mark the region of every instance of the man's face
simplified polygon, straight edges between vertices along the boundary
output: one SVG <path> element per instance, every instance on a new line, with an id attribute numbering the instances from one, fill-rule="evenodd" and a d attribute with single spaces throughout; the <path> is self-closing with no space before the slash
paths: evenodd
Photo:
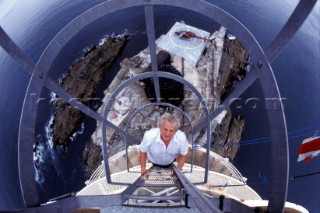
<path id="1" fill-rule="evenodd" d="M 176 123 L 171 123 L 166 120 L 164 120 L 163 124 L 160 128 L 161 137 L 164 142 L 167 143 L 170 141 L 176 132 L 177 131 L 177 127 Z"/>

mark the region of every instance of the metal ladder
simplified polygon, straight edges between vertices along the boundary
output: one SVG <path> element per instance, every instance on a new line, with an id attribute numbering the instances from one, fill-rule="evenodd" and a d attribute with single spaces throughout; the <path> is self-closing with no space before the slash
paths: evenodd
<path id="1" fill-rule="evenodd" d="M 216 208 L 210 200 L 174 165 L 166 169 L 153 166 L 148 170 L 147 175 L 141 176 L 123 192 L 125 200 L 124 206 L 144 206 L 171 207 L 176 206 L 190 208 L 196 208 L 203 212 L 222 212 L 217 208 Z"/>

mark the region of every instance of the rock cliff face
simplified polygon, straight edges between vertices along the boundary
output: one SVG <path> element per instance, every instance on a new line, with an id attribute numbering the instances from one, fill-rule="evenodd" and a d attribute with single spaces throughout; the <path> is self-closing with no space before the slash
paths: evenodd
<path id="1" fill-rule="evenodd" d="M 103 78 L 106 72 L 115 59 L 119 54 L 121 50 L 127 42 L 127 36 L 124 36 L 119 38 L 120 37 L 109 38 L 105 43 L 98 47 L 93 48 L 87 52 L 83 59 L 79 60 L 71 67 L 67 76 L 63 80 L 61 86 L 63 88 L 70 94 L 86 105 L 89 105 L 91 100 L 95 97 L 96 88 Z M 53 141 L 54 145 L 59 145 L 68 146 L 70 139 L 75 132 L 78 131 L 85 115 L 77 109 L 72 107 L 64 101 L 57 99 L 56 105 L 57 111 L 54 117 L 51 127 L 53 131 Z"/>
<path id="2" fill-rule="evenodd" d="M 205 51 L 198 63 L 197 67 L 194 67 L 178 55 L 171 54 L 171 58 L 170 65 L 174 67 L 187 80 L 207 99 L 209 110 L 214 111 L 219 106 L 221 102 L 237 82 L 241 80 L 245 75 L 245 67 L 248 62 L 248 56 L 245 50 L 237 40 L 228 40 L 225 36 L 226 29 L 221 27 L 219 31 L 213 33 L 210 39 L 215 42 L 207 42 Z M 244 120 L 239 117 L 233 117 L 230 108 L 224 111 L 212 121 L 212 150 L 223 156 L 233 160 L 239 147 L 239 143 L 244 126 Z M 124 128 L 135 109 L 138 109 L 150 102 L 145 93 L 145 84 L 140 81 L 132 84 L 126 88 L 117 96 L 112 108 L 107 116 L 108 120 L 121 128 Z M 118 85 L 128 79 L 147 70 L 150 65 L 150 58 L 148 48 L 133 57 L 125 59 L 121 64 L 121 68 L 116 77 L 105 92 L 105 97 L 102 105 L 98 112 L 102 113 L 105 105 L 111 95 Z M 128 145 L 139 144 L 146 130 L 156 126 L 161 113 L 161 108 L 155 107 L 146 109 L 134 117 L 128 128 Z M 180 106 L 190 119 L 193 125 L 197 125 L 203 118 L 202 106 L 190 89 L 184 88 L 184 99 Z M 97 153 L 93 156 L 91 155 L 92 149 L 98 150 L 102 145 L 101 124 L 98 123 L 97 130 L 92 136 L 92 140 L 88 145 L 84 151 L 85 163 L 88 167 L 88 177 L 98 167 L 100 163 L 97 159 Z M 108 154 L 109 157 L 121 151 L 125 148 L 125 144 L 122 138 L 113 130 L 108 128 L 107 132 Z M 195 143 L 202 146 L 206 144 L 206 130 L 202 130 L 195 136 Z M 183 119 L 182 129 L 190 136 L 190 125 Z M 157 49 L 158 52 L 162 49 Z"/>
<path id="3" fill-rule="evenodd" d="M 247 52 L 241 45 L 237 40 L 230 40 L 226 38 L 224 44 L 223 52 L 220 65 L 221 80 L 220 80 L 218 88 L 219 88 L 219 92 L 221 95 L 221 99 L 224 99 L 231 90 L 233 86 L 243 79 L 245 77 L 246 73 L 246 65 L 247 67 L 249 57 Z M 224 70 L 229 70 L 226 75 L 222 73 L 226 71 Z"/>

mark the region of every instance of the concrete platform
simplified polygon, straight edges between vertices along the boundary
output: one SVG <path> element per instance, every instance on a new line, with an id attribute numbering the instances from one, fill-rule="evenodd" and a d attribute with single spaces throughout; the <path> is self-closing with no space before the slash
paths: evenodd
<path id="1" fill-rule="evenodd" d="M 210 35 L 210 33 L 200 29 L 187 25 L 182 23 L 176 22 L 167 34 L 163 38 L 159 43 L 158 47 L 167 51 L 174 54 L 181 56 L 193 66 L 196 66 L 202 54 L 205 47 L 206 40 Z M 182 31 L 191 32 L 195 34 L 198 38 L 183 39 L 175 34 L 176 32 L 180 32 Z"/>

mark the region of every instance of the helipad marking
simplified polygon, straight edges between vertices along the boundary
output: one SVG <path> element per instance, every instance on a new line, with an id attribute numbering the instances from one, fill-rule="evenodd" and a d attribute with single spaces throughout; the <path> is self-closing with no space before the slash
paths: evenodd
<path id="1" fill-rule="evenodd" d="M 196 38 L 192 38 L 187 41 L 180 39 L 179 39 L 178 35 L 177 37 L 173 34 L 177 31 L 181 29 L 182 30 L 194 32 L 197 36 L 202 37 L 204 37 L 201 32 L 197 29 L 193 27 L 187 26 L 180 26 L 175 28 L 174 28 L 169 32 L 170 38 L 170 42 L 171 40 L 172 44 L 180 48 L 185 49 L 195 49 L 200 47 L 203 45 L 204 41 L 203 39 Z M 200 42 L 197 46 L 191 47 L 187 46 L 188 44 L 192 44 L 193 41 L 197 42 L 195 44 L 199 43 L 196 41 L 200 41 Z M 183 44 L 183 43 L 187 45 L 184 46 L 179 44 L 178 45 L 179 41 Z M 186 29 L 183 29 L 184 28 Z"/>

